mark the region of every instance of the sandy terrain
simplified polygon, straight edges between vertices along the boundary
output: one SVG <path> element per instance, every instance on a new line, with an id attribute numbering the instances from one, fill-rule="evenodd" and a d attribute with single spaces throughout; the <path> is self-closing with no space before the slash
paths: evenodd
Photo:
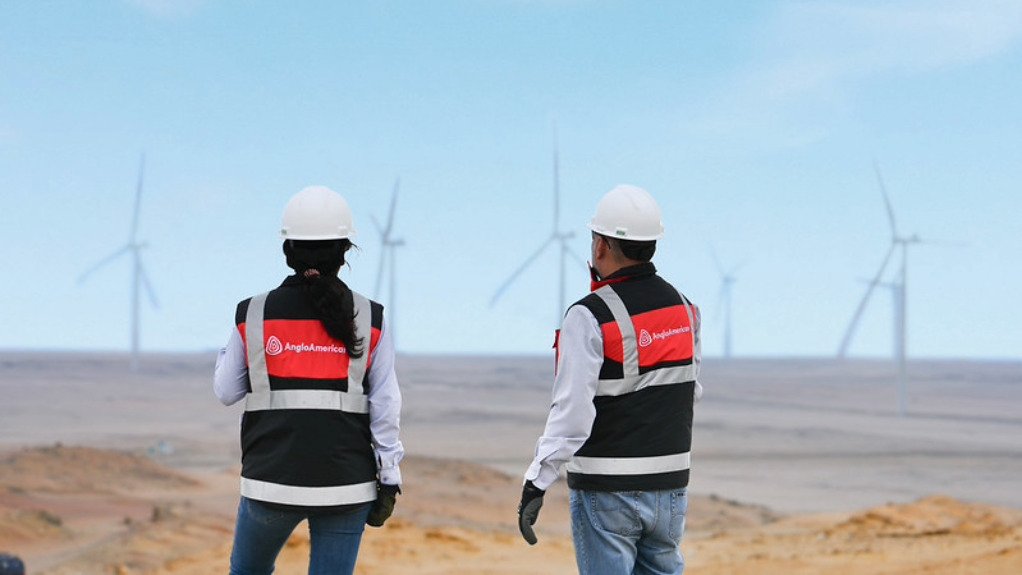
<path id="1" fill-rule="evenodd" d="M 749 361 L 706 364 L 703 380 L 708 394 L 697 410 L 693 479 L 687 532 L 683 546 L 690 574 L 789 573 L 1022 573 L 1022 417 L 1022 365 L 1015 363 L 930 363 L 911 366 L 910 416 L 896 417 L 891 366 L 881 362 Z M 116 573 L 225 574 L 237 495 L 237 408 L 219 406 L 210 391 L 211 356 L 161 356 L 147 358 L 140 373 L 130 373 L 122 356 L 9 354 L 0 357 L 0 549 L 20 553 L 33 573 L 63 574 Z M 521 477 L 545 418 L 551 364 L 548 359 L 402 357 L 398 363 L 404 394 L 405 487 L 395 517 L 383 529 L 367 531 L 357 573 L 573 573 L 574 568 L 563 483 L 551 489 L 537 529 L 541 543 L 531 549 L 519 539 L 513 521 Z M 300 528 L 280 557 L 278 573 L 304 573 L 308 551 L 307 535 Z"/>

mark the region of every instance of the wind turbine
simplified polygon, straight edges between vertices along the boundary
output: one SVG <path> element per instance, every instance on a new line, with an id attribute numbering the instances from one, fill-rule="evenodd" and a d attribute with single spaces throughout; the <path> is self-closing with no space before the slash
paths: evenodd
<path id="1" fill-rule="evenodd" d="M 903 235 L 898 232 L 895 216 L 879 166 L 874 162 L 874 168 L 887 213 L 891 234 L 891 242 L 879 269 L 868 283 L 866 291 L 855 312 L 842 340 L 838 352 L 839 359 L 846 357 L 848 349 L 862 315 L 875 288 L 881 286 L 892 290 L 894 297 L 894 353 L 898 368 L 898 405 L 899 415 L 905 415 L 907 410 L 906 383 L 907 329 L 907 293 L 906 289 L 907 277 L 908 247 L 913 244 L 925 243 L 917 234 Z M 895 277 L 889 282 L 881 281 L 892 257 L 899 248 L 901 255 L 900 269 L 895 272 Z"/>
<path id="2" fill-rule="evenodd" d="M 555 317 L 560 318 L 565 311 L 565 300 L 566 258 L 571 257 L 584 266 L 584 260 L 574 253 L 569 246 L 569 240 L 575 236 L 574 231 L 562 231 L 559 227 L 560 203 L 559 178 L 559 157 L 557 137 L 555 128 L 554 135 L 553 164 L 553 218 L 551 232 L 547 239 L 524 261 L 496 291 L 490 301 L 490 307 L 494 306 L 503 294 L 518 277 L 522 273 L 551 246 L 557 244 L 559 251 L 559 278 L 557 308 Z"/>
<path id="3" fill-rule="evenodd" d="M 711 254 L 721 279 L 721 285 L 718 297 L 718 305 L 717 314 L 724 313 L 724 358 L 732 358 L 732 288 L 737 279 L 735 275 L 745 264 L 744 262 L 734 267 L 729 271 L 725 270 L 711 246 Z"/>
<path id="4" fill-rule="evenodd" d="M 139 329 L 140 291 L 145 290 L 154 308 L 159 307 L 155 294 L 141 259 L 141 251 L 149 245 L 138 240 L 138 228 L 141 196 L 142 192 L 145 157 L 143 153 L 140 163 L 133 216 L 128 240 L 126 244 L 98 262 L 78 277 L 79 286 L 94 272 L 125 254 L 129 254 L 132 260 L 131 297 L 131 367 L 133 371 L 138 369 L 139 361 Z"/>
<path id="5" fill-rule="evenodd" d="M 389 294 L 387 303 L 389 308 L 389 318 L 388 327 L 392 340 L 396 341 L 394 337 L 395 333 L 394 312 L 396 300 L 396 266 L 395 257 L 397 248 L 405 245 L 404 239 L 395 239 L 392 234 L 397 200 L 400 184 L 400 178 L 395 181 L 385 227 L 373 216 L 370 217 L 381 238 L 382 247 L 379 265 L 377 272 L 374 293 L 374 299 L 378 299 L 383 280 L 385 266 L 389 263 Z"/>

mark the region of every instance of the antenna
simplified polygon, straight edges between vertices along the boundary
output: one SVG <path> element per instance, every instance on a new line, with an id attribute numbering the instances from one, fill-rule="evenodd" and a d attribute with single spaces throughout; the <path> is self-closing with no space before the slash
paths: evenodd
<path id="1" fill-rule="evenodd" d="M 400 187 L 400 178 L 396 178 L 393 189 L 385 226 L 381 226 L 374 216 L 370 216 L 372 221 L 380 236 L 382 246 L 380 260 L 377 272 L 374 290 L 374 299 L 378 299 L 384 279 L 384 272 L 386 267 L 389 275 L 389 292 L 387 304 L 389 309 L 389 316 L 388 329 L 396 346 L 395 314 L 396 296 L 396 249 L 405 245 L 405 240 L 393 238 L 393 229 L 396 209 L 396 205 Z"/>
<path id="2" fill-rule="evenodd" d="M 490 301 L 490 307 L 493 307 L 500 298 L 519 276 L 553 244 L 559 244 L 559 278 L 556 317 L 559 326 L 561 317 L 565 310 L 565 304 L 566 262 L 569 257 L 580 263 L 585 261 L 570 249 L 569 242 L 575 235 L 574 231 L 561 231 L 560 224 L 559 147 L 558 142 L 556 124 L 553 126 L 553 218 L 551 234 L 496 290 Z"/>
<path id="3" fill-rule="evenodd" d="M 99 261 L 80 275 L 77 282 L 81 285 L 94 272 L 110 263 L 125 254 L 131 254 L 132 264 L 130 312 L 131 323 L 130 327 L 131 347 L 131 370 L 137 371 L 139 364 L 140 332 L 140 293 L 145 291 L 152 306 L 158 308 L 159 304 L 150 280 L 143 264 L 141 253 L 143 249 L 148 247 L 147 242 L 141 242 L 137 239 L 144 176 L 145 154 L 141 154 L 133 214 L 127 243 Z"/>

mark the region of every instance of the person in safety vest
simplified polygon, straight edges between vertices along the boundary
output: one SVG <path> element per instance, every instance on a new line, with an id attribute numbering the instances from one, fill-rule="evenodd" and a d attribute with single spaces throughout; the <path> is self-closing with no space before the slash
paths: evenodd
<path id="1" fill-rule="evenodd" d="M 307 518 L 311 540 L 310 575 L 353 572 L 365 524 L 380 528 L 393 511 L 401 483 L 400 464 L 404 451 L 398 435 L 401 397 L 394 369 L 394 346 L 385 325 L 382 306 L 351 290 L 338 276 L 355 231 L 351 212 L 344 198 L 328 188 L 314 185 L 295 194 L 285 207 L 281 233 L 287 265 L 296 272 L 275 289 L 239 302 L 229 341 L 217 357 L 213 391 L 225 406 L 246 399 L 241 428 L 241 496 L 230 563 L 231 575 L 271 574 L 277 555 L 295 527 Z"/>
<path id="2" fill-rule="evenodd" d="M 547 488 L 557 480 L 561 466 L 566 464 L 573 538 L 580 574 L 681 574 L 685 566 L 679 547 L 685 523 L 693 406 L 701 393 L 698 377 L 700 361 L 699 311 L 686 297 L 658 275 L 651 260 L 663 231 L 660 208 L 646 190 L 621 184 L 603 196 L 590 223 L 592 292 L 568 308 L 556 340 L 557 357 L 552 402 L 543 435 L 538 440 L 533 462 L 527 470 L 518 513 L 520 533 L 530 545 L 538 542 L 533 529 Z"/>

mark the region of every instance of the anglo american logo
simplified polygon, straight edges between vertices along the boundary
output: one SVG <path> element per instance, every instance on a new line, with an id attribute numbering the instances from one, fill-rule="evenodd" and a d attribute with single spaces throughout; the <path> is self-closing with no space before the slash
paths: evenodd
<path id="1" fill-rule="evenodd" d="M 638 342 L 641 347 L 646 347 L 658 340 L 664 340 L 674 336 L 691 332 L 691 328 L 687 326 L 675 328 L 652 333 L 652 334 L 644 329 L 640 330 Z"/>
<path id="2" fill-rule="evenodd" d="M 643 328 L 640 332 L 640 336 L 638 342 L 641 347 L 646 347 L 650 345 L 653 341 L 652 337 L 648 331 Z"/>
<path id="3" fill-rule="evenodd" d="M 275 336 L 270 336 L 267 341 L 265 348 L 266 354 L 270 356 L 275 356 L 284 352 L 303 353 L 307 352 L 316 353 L 324 353 L 345 354 L 347 349 L 343 346 L 310 344 L 302 342 L 297 344 L 289 342 L 283 343 Z"/>
<path id="4" fill-rule="evenodd" d="M 296 353 L 310 352 L 319 353 L 325 353 L 346 354 L 346 349 L 344 346 L 308 344 L 305 343 L 293 344 L 289 342 L 284 344 L 284 351 L 288 351 Z"/>
<path id="5" fill-rule="evenodd" d="M 266 354 L 271 356 L 275 356 L 279 354 L 283 351 L 283 347 L 279 339 L 275 336 L 270 336 L 267 341 L 265 348 Z"/>

